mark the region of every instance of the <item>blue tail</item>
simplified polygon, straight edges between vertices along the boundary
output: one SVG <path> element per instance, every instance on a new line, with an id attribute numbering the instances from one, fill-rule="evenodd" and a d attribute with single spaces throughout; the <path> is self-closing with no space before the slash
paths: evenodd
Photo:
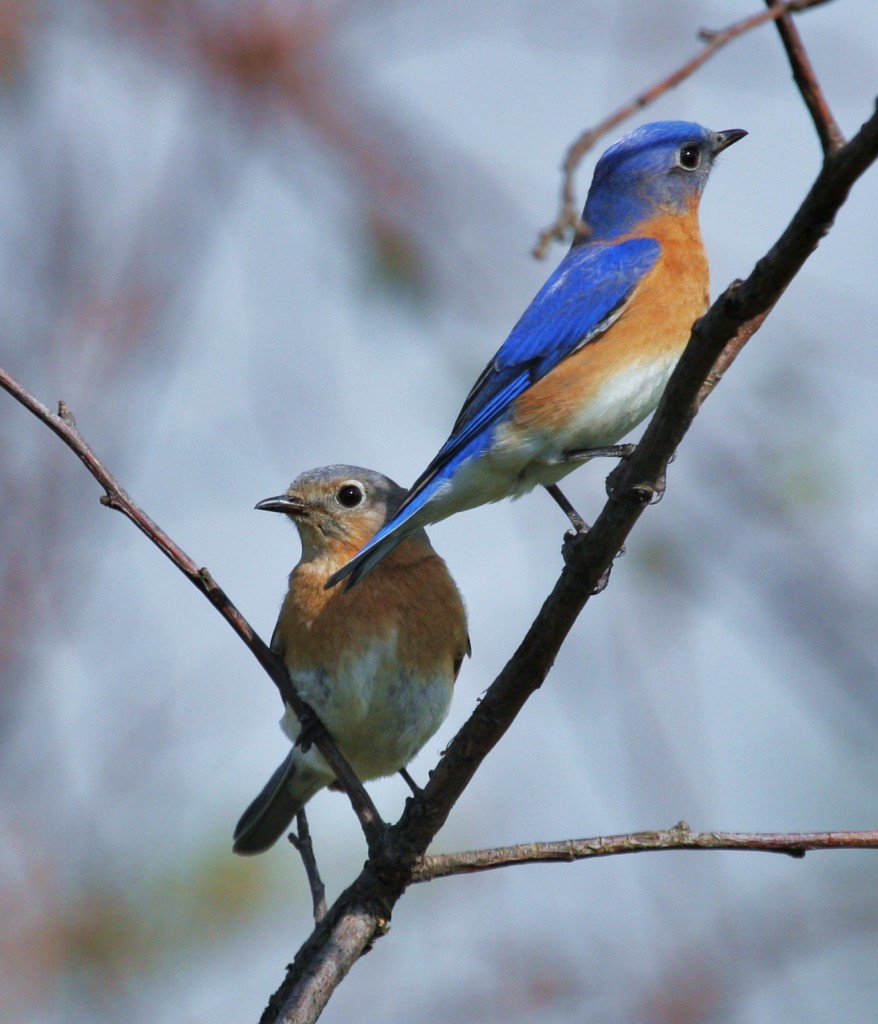
<path id="1" fill-rule="evenodd" d="M 391 520 L 385 524 L 354 558 L 328 579 L 325 589 L 331 588 L 343 580 L 347 580 L 345 589 L 349 589 L 371 572 L 379 562 L 398 546 L 409 534 L 419 527 L 409 523 L 410 519 L 426 504 L 444 482 L 444 478 L 434 478 L 426 487 L 411 496 L 410 500 L 404 502 Z"/>

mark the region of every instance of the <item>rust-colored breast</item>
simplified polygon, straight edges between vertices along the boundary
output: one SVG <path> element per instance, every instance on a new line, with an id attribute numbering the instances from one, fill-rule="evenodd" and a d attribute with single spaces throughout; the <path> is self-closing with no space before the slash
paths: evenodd
<path id="1" fill-rule="evenodd" d="M 521 429 L 564 430 L 575 411 L 595 402 L 615 377 L 631 373 L 649 374 L 652 367 L 658 372 L 675 363 L 686 344 L 694 321 L 704 313 L 708 303 L 709 276 L 707 262 L 695 210 L 686 217 L 663 215 L 643 225 L 636 236 L 656 238 L 663 249 L 656 265 L 636 288 L 621 316 L 604 334 L 564 360 L 552 371 L 529 388 L 516 402 L 515 425 Z"/>
<path id="2" fill-rule="evenodd" d="M 323 669 L 332 672 L 334 668 L 374 641 L 396 638 L 396 651 L 402 667 L 415 675 L 430 675 L 447 670 L 452 679 L 468 646 L 466 619 L 463 601 L 441 558 L 416 538 L 409 538 L 383 560 L 374 571 L 349 592 L 340 586 L 325 591 L 324 585 L 330 574 L 346 562 L 349 554 L 344 552 L 337 562 L 302 563 L 291 573 L 289 590 L 282 608 L 272 644 L 292 669 Z"/>

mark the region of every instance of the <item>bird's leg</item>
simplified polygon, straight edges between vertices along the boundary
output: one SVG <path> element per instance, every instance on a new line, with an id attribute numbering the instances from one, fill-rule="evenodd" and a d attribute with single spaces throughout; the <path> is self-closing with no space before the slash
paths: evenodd
<path id="1" fill-rule="evenodd" d="M 562 545 L 562 554 L 565 564 L 569 566 L 579 545 L 584 539 L 589 530 L 589 526 L 572 505 L 557 485 L 545 485 L 545 488 L 569 518 L 575 529 L 565 532 Z M 608 584 L 612 565 L 607 568 L 592 592 L 595 595 L 603 591 Z M 617 556 L 624 554 L 624 546 Z M 634 447 L 632 446 L 618 446 L 622 447 Z"/>
<path id="2" fill-rule="evenodd" d="M 560 489 L 557 484 L 544 485 L 546 490 L 559 506 L 568 518 L 573 526 L 575 533 L 586 533 L 590 527 L 572 505 Z"/>
<path id="3" fill-rule="evenodd" d="M 586 449 L 565 451 L 560 455 L 559 463 L 565 463 L 589 460 L 596 457 L 611 457 L 626 458 L 632 453 L 636 446 L 632 444 L 622 444 Z M 590 529 L 588 525 L 556 484 L 545 485 L 545 488 L 569 519 L 576 533 L 585 533 Z"/>
<path id="4" fill-rule="evenodd" d="M 303 704 L 302 713 L 298 716 L 300 728 L 293 746 L 299 747 L 303 753 L 307 753 L 313 745 L 315 740 L 321 735 L 328 732 L 312 708 L 308 704 Z"/>
<path id="5" fill-rule="evenodd" d="M 415 797 L 420 797 L 423 792 L 422 788 L 415 782 L 405 767 L 401 767 L 398 771 L 398 774 L 402 777 L 409 787 Z"/>
<path id="6" fill-rule="evenodd" d="M 578 576 L 578 571 L 573 567 L 574 557 L 580 545 L 586 542 L 587 532 L 580 532 L 566 531 L 562 546 L 562 556 L 566 565 Z M 599 594 L 607 587 L 612 567 L 612 562 L 606 569 L 592 590 L 592 596 Z M 624 546 L 615 557 L 620 557 L 625 551 Z"/>
<path id="7" fill-rule="evenodd" d="M 565 532 L 562 545 L 562 556 L 566 564 L 570 565 L 578 545 L 589 531 L 589 526 L 572 505 L 557 485 L 553 484 L 544 487 L 566 514 L 575 529 Z M 609 570 L 599 583 L 594 593 L 598 593 L 605 588 L 609 577 Z"/>
<path id="8" fill-rule="evenodd" d="M 570 520 L 575 530 L 565 532 L 562 548 L 562 556 L 566 564 L 570 565 L 577 545 L 590 528 L 556 484 L 546 485 L 546 489 Z M 560 461 L 564 463 L 590 460 L 596 457 L 608 457 L 627 458 L 635 449 L 635 444 L 621 444 L 587 449 L 572 450 L 563 452 Z M 604 574 L 594 590 L 595 594 L 600 593 L 606 587 L 609 580 L 610 566 Z M 624 554 L 624 547 L 619 553 Z"/>
<path id="9" fill-rule="evenodd" d="M 574 450 L 564 452 L 561 457 L 561 462 L 573 462 L 586 461 L 596 457 L 609 457 L 626 458 L 633 452 L 636 446 L 632 444 L 620 444 L 594 448 Z"/>

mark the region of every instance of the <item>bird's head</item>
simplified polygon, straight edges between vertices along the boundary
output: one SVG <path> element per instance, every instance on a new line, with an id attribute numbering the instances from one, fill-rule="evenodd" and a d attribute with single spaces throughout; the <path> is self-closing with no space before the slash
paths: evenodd
<path id="1" fill-rule="evenodd" d="M 304 472 L 295 479 L 285 493 L 259 502 L 255 509 L 285 513 L 297 527 L 302 543 L 302 562 L 308 562 L 327 557 L 346 561 L 350 554 L 364 545 L 396 511 L 405 493 L 395 482 L 375 471 L 349 465 L 334 465 Z"/>
<path id="2" fill-rule="evenodd" d="M 635 232 L 638 225 L 662 213 L 681 216 L 692 213 L 696 209 L 711 169 L 719 153 L 747 134 L 744 130 L 736 129 L 714 132 L 695 123 L 678 121 L 664 121 L 646 124 L 627 134 L 607 149 L 596 165 L 583 216 L 589 230 L 588 239 L 609 240 Z"/>

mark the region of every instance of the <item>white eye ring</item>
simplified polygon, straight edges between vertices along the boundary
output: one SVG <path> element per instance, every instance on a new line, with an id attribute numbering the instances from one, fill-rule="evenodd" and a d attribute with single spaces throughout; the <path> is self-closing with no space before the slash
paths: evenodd
<path id="1" fill-rule="evenodd" d="M 342 507 L 350 509 L 358 507 L 365 500 L 365 489 L 362 483 L 355 480 L 351 480 L 343 483 L 338 489 L 336 493 L 336 500 Z"/>
<path id="2" fill-rule="evenodd" d="M 695 143 L 686 143 L 678 149 L 676 156 L 676 162 L 678 166 L 687 171 L 693 171 L 697 169 L 701 162 L 702 153 L 699 145 Z"/>

